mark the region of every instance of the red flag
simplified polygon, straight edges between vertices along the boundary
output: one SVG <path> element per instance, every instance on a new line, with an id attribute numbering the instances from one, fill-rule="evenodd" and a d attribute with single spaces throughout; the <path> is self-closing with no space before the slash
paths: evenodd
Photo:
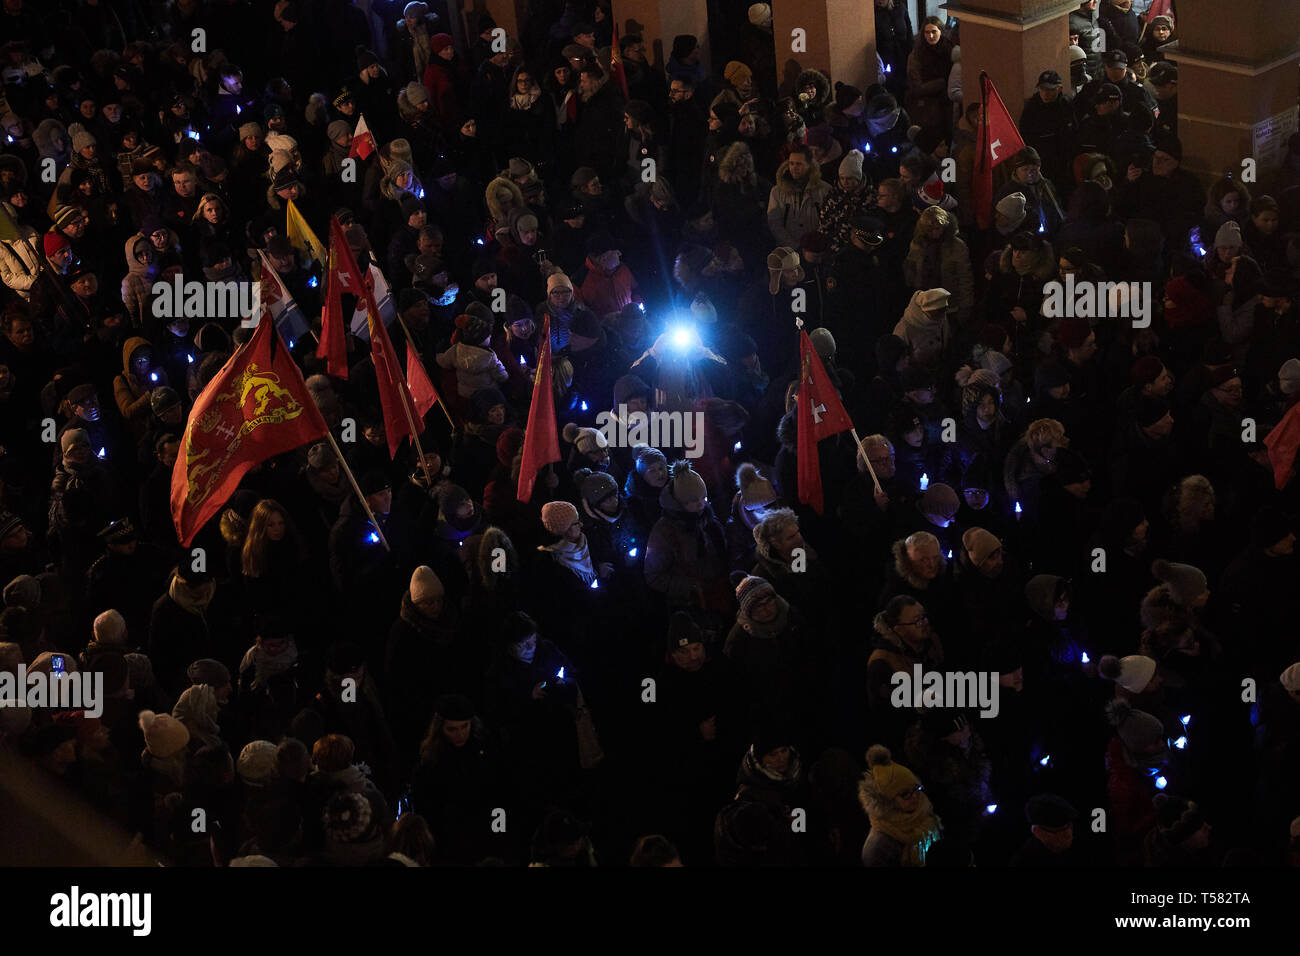
<path id="1" fill-rule="evenodd" d="M 630 98 L 619 42 L 617 26 L 614 25 L 612 38 L 610 72 L 612 78 L 616 79 L 626 101 Z"/>
<path id="2" fill-rule="evenodd" d="M 1148 10 L 1144 22 L 1148 23 L 1157 16 L 1164 16 L 1173 17 L 1173 7 L 1172 0 L 1153 0 Z"/>
<path id="3" fill-rule="evenodd" d="M 1283 490 L 1290 481 L 1300 444 L 1300 404 L 1293 404 L 1280 421 L 1264 439 L 1270 462 L 1273 466 L 1275 487 L 1279 491 Z"/>
<path id="4" fill-rule="evenodd" d="M 376 372 L 387 438 L 391 457 L 395 457 L 398 448 L 405 437 L 412 436 L 407 410 L 415 407 L 411 392 L 402 373 L 386 329 L 379 315 L 372 294 L 367 293 L 368 323 L 371 341 L 372 357 Z M 417 434 L 424 432 L 423 420 L 412 413 Z"/>
<path id="5" fill-rule="evenodd" d="M 554 396 L 551 372 L 550 317 L 546 316 L 539 340 L 538 364 L 525 434 L 517 493 L 517 499 L 525 504 L 531 500 L 537 474 L 543 465 L 561 460 L 554 406 Z"/>
<path id="6" fill-rule="evenodd" d="M 427 373 L 416 349 L 408 341 L 407 356 L 407 381 L 418 418 L 422 419 L 441 399 Z"/>
<path id="7" fill-rule="evenodd" d="M 349 157 L 358 157 L 364 160 L 377 150 L 377 146 L 373 135 L 370 131 L 363 114 L 359 118 L 357 126 L 354 132 L 349 151 Z"/>
<path id="8" fill-rule="evenodd" d="M 807 332 L 800 329 L 801 376 L 797 399 L 797 454 L 798 496 L 801 503 L 809 504 L 819 515 L 823 512 L 824 504 L 817 443 L 827 437 L 853 428 L 853 424 L 826 373 L 820 358 L 812 346 Z"/>
<path id="9" fill-rule="evenodd" d="M 993 194 L 992 175 L 993 168 L 1026 146 L 1012 118 L 987 74 L 981 73 L 980 77 L 983 108 L 977 146 L 977 152 L 972 187 L 972 197 L 979 226 L 987 230 L 992 221 Z"/>
<path id="10" fill-rule="evenodd" d="M 344 379 L 348 377 L 346 330 L 341 298 L 344 291 L 361 297 L 365 292 L 357 263 L 351 249 L 346 242 L 342 227 L 336 216 L 332 216 L 330 223 L 330 240 L 326 286 L 325 306 L 322 314 L 321 333 L 315 357 L 327 359 L 327 373 Z"/>
<path id="11" fill-rule="evenodd" d="M 269 458 L 325 436 L 329 431 L 272 319 L 265 311 L 252 338 L 227 361 L 200 395 L 190 412 L 172 477 L 170 500 L 173 519 L 180 543 L 187 547 L 204 524 L 221 508 L 249 469 Z"/>

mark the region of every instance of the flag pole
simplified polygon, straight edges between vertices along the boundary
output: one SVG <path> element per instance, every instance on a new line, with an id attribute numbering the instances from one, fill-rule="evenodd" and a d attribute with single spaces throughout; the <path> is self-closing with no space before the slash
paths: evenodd
<path id="1" fill-rule="evenodd" d="M 396 317 L 405 334 L 408 343 L 408 347 L 414 349 L 419 356 L 419 349 L 413 337 L 400 314 Z M 457 427 L 449 412 L 443 403 L 441 396 L 442 395 L 435 390 L 438 406 L 444 411 L 444 415 L 446 416 L 453 433 L 457 431 Z"/>
<path id="2" fill-rule="evenodd" d="M 877 494 L 883 493 L 883 490 L 868 456 L 858 435 L 855 427 L 850 429 L 850 432 L 857 445 L 858 452 L 862 459 L 867 464 L 867 469 L 871 477 Z"/>
<path id="3" fill-rule="evenodd" d="M 350 483 L 360 502 L 386 550 L 391 553 L 391 548 L 376 517 L 343 455 L 332 433 L 327 430 L 326 435 L 331 448 Z"/>

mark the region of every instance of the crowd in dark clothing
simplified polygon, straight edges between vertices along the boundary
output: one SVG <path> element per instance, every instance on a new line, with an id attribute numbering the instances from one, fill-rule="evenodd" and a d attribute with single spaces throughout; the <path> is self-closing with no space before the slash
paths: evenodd
<path id="1" fill-rule="evenodd" d="M 779 86 L 768 5 L 750 6 L 732 61 L 706 66 L 698 37 L 676 36 L 658 66 L 641 35 L 615 36 L 606 0 L 535 3 L 518 39 L 481 13 L 462 32 L 422 1 L 140 4 L 12 1 L 4 7 L 0 385 L 0 670 L 102 676 L 103 713 L 0 707 L 0 746 L 13 747 L 173 865 L 404 865 L 1203 866 L 1300 860 L 1300 643 L 1294 463 L 1300 378 L 1300 135 L 1259 183 L 1203 182 L 1181 166 L 1176 67 L 1143 32 L 1129 0 L 1089 1 L 1070 20 L 1081 67 L 1066 79 L 1047 69 L 1018 115 L 1026 147 L 999 167 L 987 229 L 971 196 L 979 109 L 962 111 L 957 32 L 933 16 L 914 29 L 902 2 L 876 0 L 880 81 L 861 90 L 814 68 Z M 173 523 L 173 476 L 192 468 L 181 441 L 196 398 L 252 333 L 236 314 L 172 308 L 172 280 L 269 286 L 271 267 L 298 307 L 274 320 L 346 462 L 323 441 L 261 462 L 184 547 Z M 289 221 L 290 204 L 324 244 L 338 233 L 373 278 L 401 369 L 413 349 L 442 395 L 420 437 L 390 454 L 363 304 L 344 294 L 349 376 L 332 376 L 316 353 L 329 270 Z M 825 507 L 800 502 L 799 320 L 856 428 L 816 444 Z M 896 684 L 915 670 L 994 674 L 998 705 L 896 699 Z M 560 456 L 517 500 L 534 389 L 551 388 Z M 1052 283 L 1117 283 L 1088 316 L 1046 307 Z M 624 441 L 640 412 L 696 427 Z M 536 381 L 548 347 L 552 381 Z"/>

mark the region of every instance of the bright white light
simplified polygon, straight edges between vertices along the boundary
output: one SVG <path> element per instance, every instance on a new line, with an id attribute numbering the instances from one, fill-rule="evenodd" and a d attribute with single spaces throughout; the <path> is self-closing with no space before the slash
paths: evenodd
<path id="1" fill-rule="evenodd" d="M 1163 790 L 1167 787 L 1168 783 L 1167 779 L 1162 775 L 1155 778 L 1155 787 L 1159 790 Z"/>
<path id="2" fill-rule="evenodd" d="M 929 482 L 928 475 L 925 473 L 923 473 L 920 479 L 920 484 L 919 486 L 921 491 L 927 490 Z"/>
<path id="3" fill-rule="evenodd" d="M 475 244 L 478 246 L 484 246 L 484 238 L 480 237 L 475 239 Z"/>
<path id="4" fill-rule="evenodd" d="M 599 589 L 599 579 L 594 579 L 589 587 L 592 589 Z"/>
<path id="5" fill-rule="evenodd" d="M 741 451 L 742 447 L 742 441 L 736 441 L 733 446 L 733 451 L 737 452 Z"/>
<path id="6" fill-rule="evenodd" d="M 1175 749 L 1183 750 L 1186 749 L 1187 744 L 1187 740 L 1186 736 L 1179 736 L 1174 742 Z"/>
<path id="7" fill-rule="evenodd" d="M 637 303 L 638 308 L 643 314 L 645 311 L 645 307 L 644 303 Z"/>
<path id="8" fill-rule="evenodd" d="M 101 459 L 106 459 L 106 447 L 101 447 L 97 453 L 97 457 Z"/>
<path id="9" fill-rule="evenodd" d="M 565 676 L 565 669 L 566 668 L 562 667 L 558 670 L 556 675 L 557 679 L 563 680 Z"/>
<path id="10" fill-rule="evenodd" d="M 189 364 L 193 364 L 195 360 L 193 353 L 187 353 L 187 361 Z"/>
<path id="11" fill-rule="evenodd" d="M 1180 721 L 1185 728 L 1190 724 L 1191 715 L 1183 715 L 1180 717 Z"/>
<path id="12" fill-rule="evenodd" d="M 1017 501 L 1015 503 L 1014 510 L 1015 514 L 1020 515 L 1023 511 L 1021 504 Z"/>
<path id="13" fill-rule="evenodd" d="M 1081 657 L 1081 661 L 1084 665 L 1090 663 L 1090 658 L 1087 652 L 1083 652 Z"/>
<path id="14" fill-rule="evenodd" d="M 634 547 L 629 549 L 627 553 L 630 558 L 635 558 L 638 553 L 638 548 Z"/>
<path id="15" fill-rule="evenodd" d="M 242 113 L 242 107 L 237 104 L 236 103 L 236 107 L 235 107 L 237 115 L 243 114 Z"/>
<path id="16" fill-rule="evenodd" d="M 158 376 L 157 372 L 150 372 L 150 380 L 154 382 L 158 382 Z"/>
<path id="17" fill-rule="evenodd" d="M 588 411 L 589 405 L 584 399 L 580 404 L 580 410 L 584 412 Z"/>
<path id="18" fill-rule="evenodd" d="M 1047 755 L 1042 758 L 1039 761 L 1040 766 L 1046 767 L 1050 766 L 1051 760 L 1051 755 Z"/>
<path id="19" fill-rule="evenodd" d="M 671 345 L 680 350 L 685 350 L 690 348 L 695 340 L 695 332 L 690 326 L 682 325 L 678 325 L 670 329 L 669 333 Z"/>
<path id="20" fill-rule="evenodd" d="M 991 815 L 997 813 L 998 806 L 995 802 L 990 804 L 986 805 L 985 811 L 986 815 Z"/>

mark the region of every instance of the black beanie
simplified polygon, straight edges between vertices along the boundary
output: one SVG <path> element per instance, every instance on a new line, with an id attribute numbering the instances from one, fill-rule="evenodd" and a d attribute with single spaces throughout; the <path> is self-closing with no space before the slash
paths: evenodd
<path id="1" fill-rule="evenodd" d="M 698 40 L 694 35 L 686 34 L 682 34 L 674 37 L 671 52 L 671 56 L 678 60 L 682 60 L 693 52 L 698 46 Z"/>

